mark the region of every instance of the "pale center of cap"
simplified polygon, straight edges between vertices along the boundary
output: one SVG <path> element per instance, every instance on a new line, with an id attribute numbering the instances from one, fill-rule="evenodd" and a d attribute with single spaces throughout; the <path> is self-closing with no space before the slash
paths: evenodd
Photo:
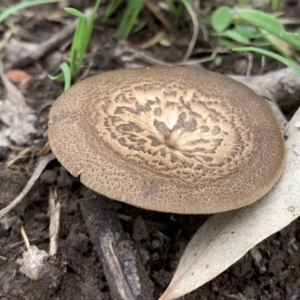
<path id="1" fill-rule="evenodd" d="M 93 105 L 88 105 L 94 109 L 90 114 L 90 121 L 98 132 L 94 137 L 100 137 L 104 143 L 110 146 L 111 150 L 125 157 L 128 162 L 150 170 L 166 177 L 176 176 L 185 182 L 204 182 L 208 180 L 215 180 L 230 174 L 245 165 L 249 165 L 257 154 L 253 148 L 254 138 L 259 138 L 259 132 L 256 132 L 257 136 L 253 137 L 249 130 L 247 120 L 251 120 L 244 109 L 232 106 L 230 101 L 223 101 L 226 97 L 215 99 L 207 95 L 200 94 L 195 90 L 185 89 L 174 84 L 159 86 L 149 84 L 145 85 L 141 84 L 131 88 L 110 90 L 110 94 L 99 97 Z"/>

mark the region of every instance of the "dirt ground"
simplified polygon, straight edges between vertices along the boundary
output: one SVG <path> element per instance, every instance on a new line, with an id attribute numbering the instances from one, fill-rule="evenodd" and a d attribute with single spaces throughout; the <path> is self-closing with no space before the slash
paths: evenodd
<path id="1" fill-rule="evenodd" d="M 0 300 L 19 299 L 100 299 L 107 300 L 112 298 L 99 257 L 93 246 L 82 214 L 80 205 L 87 189 L 54 159 L 47 167 L 23 201 L 0 221 Z M 300 299 L 300 220 L 296 220 L 286 228 L 259 244 L 235 264 L 219 276 L 182 299 L 190 300 L 195 299 L 236 299 L 240 300 L 251 299 L 287 299 L 292 300 Z M 27 145 L 13 145 L 0 148 L 0 208 L 5 207 L 19 194 L 32 174 L 37 163 L 39 152 L 48 141 L 44 134 L 47 129 L 48 113 L 53 102 L 63 91 L 62 85 L 49 79 L 47 75 L 56 73 L 61 62 L 67 57 L 70 38 L 56 47 L 40 59 L 21 68 L 30 76 L 16 84 L 37 117 L 34 125 L 36 130 Z M 205 220 L 206 216 L 187 216 L 152 212 L 115 202 L 114 212 L 120 217 L 123 228 L 133 242 L 142 261 L 153 286 L 153 296 L 156 300 L 166 288 L 171 279 L 183 251 L 193 234 Z M 147 26 L 131 36 L 128 43 L 120 41 L 116 33 L 116 28 L 120 18 L 121 8 L 104 26 L 97 18 L 94 32 L 84 64 L 84 68 L 80 79 L 108 70 L 150 64 L 144 57 L 134 61 L 132 49 L 127 45 L 140 45 L 151 39 L 163 26 L 149 10 L 145 9 L 141 16 L 147 21 Z M 23 10 L 0 24 L 0 34 L 3 40 L 8 33 L 17 41 L 40 44 L 59 32 L 73 19 L 68 16 L 56 5 L 52 4 Z M 38 280 L 32 280 L 20 272 L 20 267 L 17 261 L 26 249 L 20 231 L 22 225 L 31 244 L 47 252 L 49 247 L 49 196 L 51 191 L 57 191 L 57 197 L 61 204 L 61 215 L 57 255 L 46 259 L 44 275 Z M 186 19 L 178 28 L 174 28 L 167 33 L 171 44 L 169 48 L 156 44 L 145 51 L 161 61 L 174 62 L 183 58 L 191 36 L 190 23 Z M 202 67 L 223 73 L 244 75 L 247 67 L 247 57 L 238 54 L 226 53 L 222 55 L 222 64 L 217 66 L 211 61 L 204 63 Z M 196 44 L 194 58 L 202 58 L 210 55 L 215 40 L 205 41 L 200 34 Z M 262 71 L 259 58 L 254 58 L 252 75 L 281 68 L 281 64 L 267 59 Z M 18 53 L 8 53 L 10 48 L 3 48 L 2 59 L 6 64 L 13 63 L 18 60 Z M 296 1 L 290 1 L 287 10 L 292 17 L 300 14 Z M 30 148 L 27 153 L 8 168 L 7 163 L 25 148 Z M 71 5 L 84 9 L 88 1 L 71 1 Z M 0 88 L 1 99 L 6 95 L 3 83 Z M 99 9 L 102 15 L 105 4 Z M 5 1 L 7 6 L 11 1 Z"/>

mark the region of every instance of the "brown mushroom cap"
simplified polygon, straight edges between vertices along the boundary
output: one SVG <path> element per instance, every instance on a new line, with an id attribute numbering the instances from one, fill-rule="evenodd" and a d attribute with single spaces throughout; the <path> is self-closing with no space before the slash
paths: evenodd
<path id="1" fill-rule="evenodd" d="M 59 97 L 51 109 L 49 121 L 49 138 L 52 151 L 64 167 L 74 176 L 79 176 L 84 185 L 110 198 L 140 207 L 157 211 L 198 214 L 203 213 L 214 213 L 238 208 L 250 204 L 264 195 L 274 186 L 282 171 L 284 163 L 284 140 L 278 121 L 269 104 L 245 86 L 225 76 L 211 72 L 182 67 L 151 67 L 147 68 L 119 70 L 101 74 L 79 82 Z"/>

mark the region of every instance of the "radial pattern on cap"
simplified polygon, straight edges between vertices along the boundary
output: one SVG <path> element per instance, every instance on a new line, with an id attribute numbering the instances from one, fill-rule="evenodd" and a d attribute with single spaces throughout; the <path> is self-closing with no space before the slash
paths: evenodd
<path id="1" fill-rule="evenodd" d="M 152 67 L 148 68 L 112 71 L 92 77 L 76 84 L 59 98 L 52 107 L 49 120 L 49 140 L 53 152 L 61 163 L 75 176 L 80 175 L 81 181 L 90 188 L 110 198 L 148 209 L 179 213 L 213 213 L 237 208 L 252 203 L 268 192 L 278 179 L 282 171 L 284 160 L 284 143 L 279 124 L 274 113 L 268 104 L 247 87 L 219 74 L 182 67 Z"/>

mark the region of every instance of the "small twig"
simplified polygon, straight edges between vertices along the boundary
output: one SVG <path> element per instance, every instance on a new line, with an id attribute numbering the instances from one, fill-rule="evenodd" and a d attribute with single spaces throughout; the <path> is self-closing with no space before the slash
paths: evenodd
<path id="1" fill-rule="evenodd" d="M 31 189 L 34 184 L 41 174 L 50 161 L 51 161 L 55 158 L 53 154 L 51 153 L 46 156 L 40 157 L 38 163 L 38 164 L 34 172 L 24 188 L 21 192 L 9 205 L 4 208 L 0 210 L 0 218 L 1 218 L 10 211 L 18 204 L 19 204 Z"/>
<path id="2" fill-rule="evenodd" d="M 225 53 L 229 51 L 231 49 L 227 48 L 223 48 L 217 47 L 212 51 L 211 55 L 203 58 L 191 60 L 181 61 L 174 64 L 175 65 L 197 65 L 214 60 L 216 58 L 217 54 L 221 53 Z"/>
<path id="3" fill-rule="evenodd" d="M 14 163 L 20 159 L 25 158 L 28 153 L 32 151 L 32 148 L 27 148 L 23 149 L 19 154 L 18 152 L 18 155 L 7 162 L 6 165 L 8 168 L 12 166 Z"/>
<path id="4" fill-rule="evenodd" d="M 164 14 L 160 8 L 157 4 L 157 3 L 152 2 L 152 0 L 146 0 L 145 3 L 145 4 L 147 7 L 165 27 L 169 30 L 173 29 L 172 28 L 172 23 L 166 18 Z"/>
<path id="5" fill-rule="evenodd" d="M 145 42 L 138 47 L 141 49 L 146 49 L 155 45 L 165 37 L 166 33 L 165 31 L 160 31 L 153 36 L 155 37 L 153 37 L 149 40 Z"/>
<path id="6" fill-rule="evenodd" d="M 209 34 L 207 28 L 207 26 L 205 24 L 201 23 L 200 25 L 203 37 L 204 42 L 208 42 L 209 40 Z"/>
<path id="7" fill-rule="evenodd" d="M 132 242 L 125 233 L 120 222 L 119 218 L 115 215 L 111 209 L 112 202 L 108 199 L 89 190 L 81 203 L 81 208 L 88 230 L 92 242 L 100 258 L 109 287 L 111 294 L 114 299 L 133 300 L 152 299 L 152 284 L 135 250 Z"/>
<path id="8" fill-rule="evenodd" d="M 246 74 L 247 78 L 248 77 L 252 74 L 251 73 L 253 66 L 253 55 L 252 53 L 248 53 L 247 57 L 248 61 L 248 64 Z"/>
<path id="9" fill-rule="evenodd" d="M 192 7 L 190 3 L 188 1 L 184 0 L 183 2 L 189 14 L 190 14 L 193 26 L 193 32 L 192 37 L 189 44 L 188 48 L 182 60 L 183 62 L 187 60 L 188 60 L 191 55 L 198 37 L 199 31 L 199 24 L 196 12 L 195 11 Z"/>
<path id="10" fill-rule="evenodd" d="M 257 75 L 259 75 L 263 74 L 264 68 L 265 70 L 266 62 L 266 56 L 262 56 L 261 59 L 261 64 L 260 69 Z"/>
<path id="11" fill-rule="evenodd" d="M 197 65 L 202 64 L 202 63 L 211 61 L 220 53 L 225 53 L 229 51 L 229 49 L 217 48 L 215 48 L 210 56 L 205 57 L 198 59 L 182 61 L 172 62 L 167 62 L 156 58 L 150 55 L 143 51 L 136 50 L 132 48 L 128 49 L 126 49 L 127 52 L 132 53 L 131 58 L 132 62 L 136 59 L 138 59 L 142 60 L 147 63 L 153 65 L 166 66 L 187 65 Z"/>
<path id="12" fill-rule="evenodd" d="M 68 38 L 69 38 L 74 31 L 77 25 L 77 20 L 71 23 L 64 28 L 55 35 L 41 44 L 35 51 L 25 56 L 18 59 L 12 63 L 7 66 L 7 69 L 20 68 L 26 67 L 27 66 L 40 59 L 54 49 L 58 47 Z"/>
<path id="13" fill-rule="evenodd" d="M 24 240 L 19 240 L 19 241 L 12 243 L 10 243 L 3 248 L 8 251 L 9 251 L 17 247 L 18 247 L 24 243 Z M 33 238 L 29 239 L 29 243 L 34 243 L 43 241 L 47 238 L 42 239 L 35 237 L 37 238 Z"/>
<path id="14" fill-rule="evenodd" d="M 50 221 L 49 230 L 50 243 L 49 246 L 49 256 L 54 256 L 57 252 L 57 240 L 59 232 L 60 216 L 60 208 L 61 206 L 59 200 L 57 203 L 57 190 L 55 189 L 50 189 L 49 202 Z"/>
<path id="15" fill-rule="evenodd" d="M 29 249 L 30 245 L 30 243 L 26 233 L 23 226 L 21 226 L 21 234 L 25 244 L 27 250 Z"/>
<path id="16" fill-rule="evenodd" d="M 167 62 L 156 58 L 151 55 L 148 54 L 142 51 L 136 51 L 134 50 L 133 54 L 132 52 L 131 60 L 133 61 L 136 59 L 140 59 L 145 62 L 152 65 L 165 66 L 172 66 L 175 64 Z"/>
<path id="17" fill-rule="evenodd" d="M 43 147 L 37 154 L 37 156 L 44 156 L 48 154 L 51 150 L 50 144 L 48 140 L 47 142 Z"/>

